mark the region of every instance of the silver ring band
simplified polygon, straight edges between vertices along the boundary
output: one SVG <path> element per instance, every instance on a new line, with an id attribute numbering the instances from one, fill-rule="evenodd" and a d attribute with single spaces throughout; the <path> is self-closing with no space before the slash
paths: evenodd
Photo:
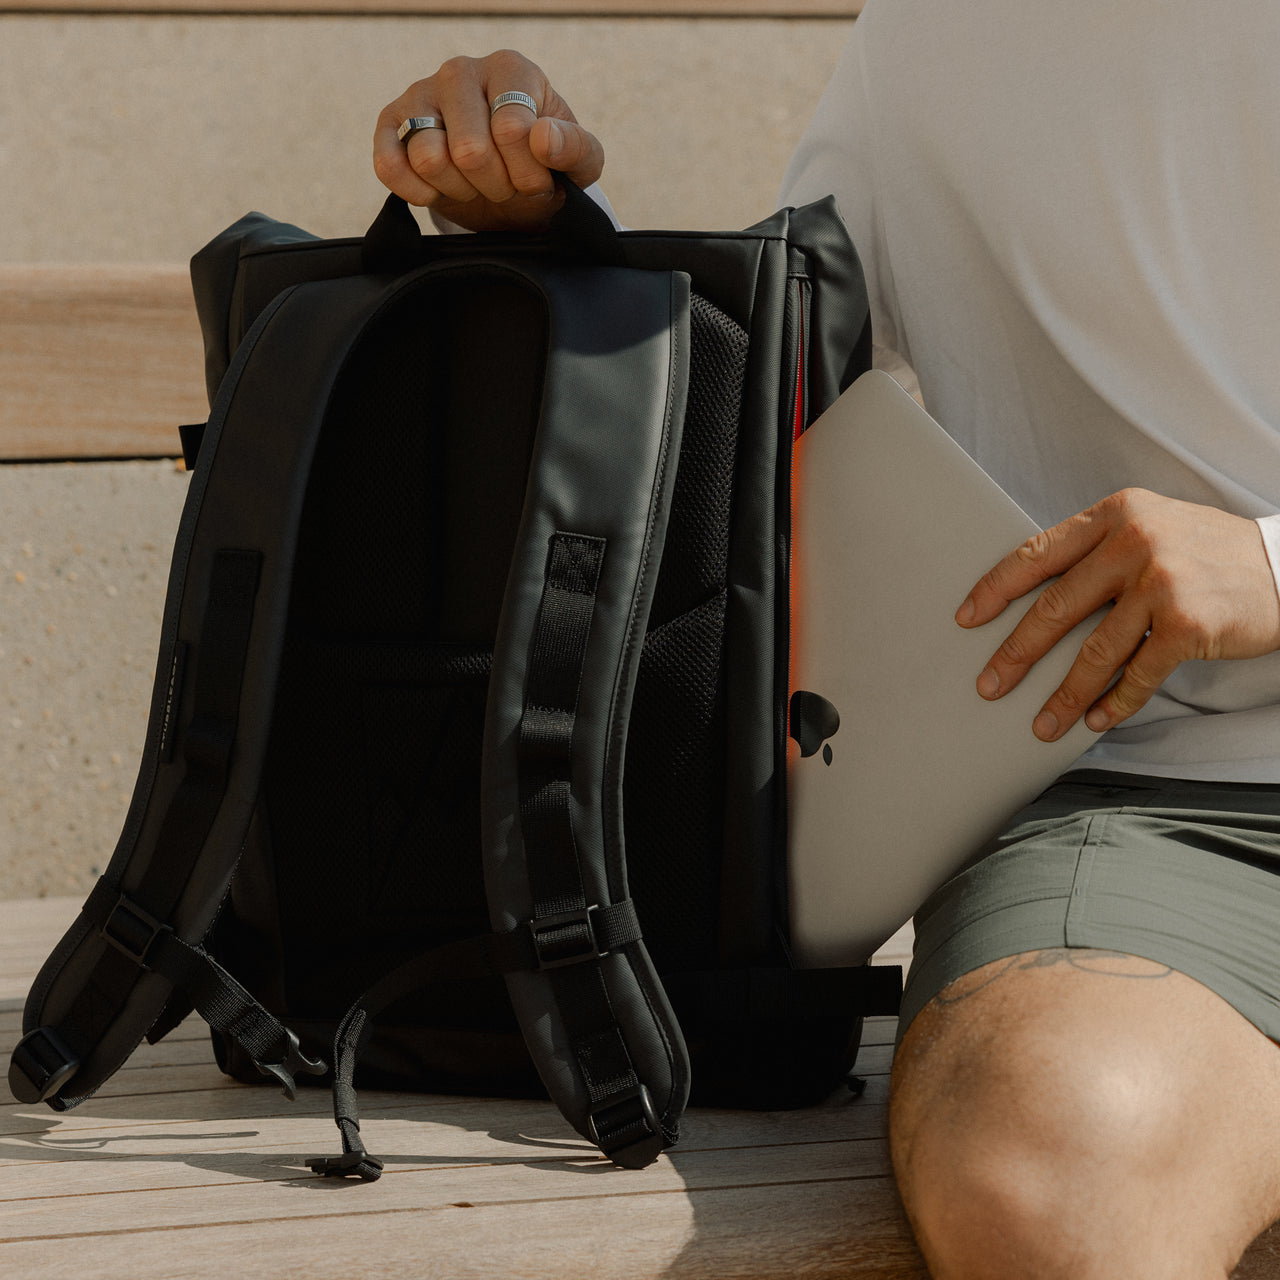
<path id="1" fill-rule="evenodd" d="M 431 129 L 445 131 L 445 125 L 440 118 L 433 116 L 425 116 L 421 117 L 411 117 L 398 127 L 397 136 L 400 141 L 405 142 L 414 134 L 420 131 Z"/>
<path id="2" fill-rule="evenodd" d="M 491 117 L 498 110 L 506 105 L 517 104 L 525 107 L 532 111 L 537 118 L 539 112 L 537 101 L 529 94 L 519 91 L 507 91 L 497 96 L 491 103 Z"/>

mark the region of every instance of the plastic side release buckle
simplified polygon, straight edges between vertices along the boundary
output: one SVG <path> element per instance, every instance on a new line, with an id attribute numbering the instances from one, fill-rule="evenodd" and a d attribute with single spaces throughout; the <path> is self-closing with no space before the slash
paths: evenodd
<path id="1" fill-rule="evenodd" d="M 552 969 L 600 958 L 610 953 L 600 948 L 593 924 L 592 914 L 600 909 L 596 904 L 579 910 L 543 916 L 530 921 L 528 925 L 534 946 L 538 970 Z"/>
<path id="2" fill-rule="evenodd" d="M 186 424 L 179 425 L 178 429 L 185 467 L 189 471 L 194 471 L 208 423 Z"/>
<path id="3" fill-rule="evenodd" d="M 611 1096 L 591 1109 L 588 1120 L 588 1137 L 616 1164 L 625 1168 L 644 1168 L 656 1160 L 666 1145 L 650 1093 L 642 1083 Z"/>
<path id="4" fill-rule="evenodd" d="M 285 1050 L 281 1062 L 266 1062 L 254 1058 L 254 1066 L 265 1076 L 273 1078 L 280 1083 L 285 1097 L 291 1102 L 296 1100 L 296 1075 L 300 1073 L 316 1076 L 322 1076 L 328 1073 L 328 1065 L 322 1060 L 308 1058 L 301 1050 L 298 1035 L 286 1028 Z"/>
<path id="5" fill-rule="evenodd" d="M 49 1099 L 73 1076 L 80 1066 L 80 1061 L 53 1028 L 40 1027 L 25 1035 L 14 1048 L 8 1072 L 8 1082 L 11 1092 L 20 1103 L 30 1104 Z"/>

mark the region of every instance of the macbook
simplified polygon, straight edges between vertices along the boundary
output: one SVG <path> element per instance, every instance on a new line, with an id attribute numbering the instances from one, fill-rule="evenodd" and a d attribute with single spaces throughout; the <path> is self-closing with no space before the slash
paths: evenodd
<path id="1" fill-rule="evenodd" d="M 803 967 L 860 964 L 900 927 L 935 887 L 964 867 L 1008 819 L 1072 764 L 1096 737 L 1080 722 L 1055 744 L 1041 743 L 1030 730 L 1035 715 L 1060 682 L 1101 613 L 1081 624 L 1034 667 L 1020 686 L 994 703 L 981 699 L 974 685 L 987 660 L 1035 598 L 1029 594 L 984 627 L 969 631 L 956 625 L 953 614 L 981 575 L 1038 528 L 891 376 L 875 370 L 860 377 L 795 443 L 793 487 L 792 656 L 788 777 L 790 930 L 796 959 Z"/>

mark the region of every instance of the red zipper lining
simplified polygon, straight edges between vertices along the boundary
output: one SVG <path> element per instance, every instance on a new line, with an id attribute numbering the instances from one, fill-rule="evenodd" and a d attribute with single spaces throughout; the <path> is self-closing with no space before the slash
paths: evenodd
<path id="1" fill-rule="evenodd" d="M 803 415 L 804 403 L 804 386 L 805 320 L 803 307 L 797 305 L 797 325 L 798 329 L 797 358 L 793 423 L 793 442 L 799 439 L 806 426 Z"/>

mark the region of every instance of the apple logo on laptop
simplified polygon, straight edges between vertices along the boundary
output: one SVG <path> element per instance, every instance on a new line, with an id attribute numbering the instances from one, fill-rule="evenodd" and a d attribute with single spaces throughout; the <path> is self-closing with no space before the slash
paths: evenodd
<path id="1" fill-rule="evenodd" d="M 831 702 L 814 692 L 797 689 L 791 696 L 789 711 L 789 734 L 798 743 L 802 757 L 812 756 L 821 748 L 824 761 L 828 766 L 832 763 L 832 748 L 825 740 L 834 736 L 839 729 L 840 719 L 837 709 Z"/>

